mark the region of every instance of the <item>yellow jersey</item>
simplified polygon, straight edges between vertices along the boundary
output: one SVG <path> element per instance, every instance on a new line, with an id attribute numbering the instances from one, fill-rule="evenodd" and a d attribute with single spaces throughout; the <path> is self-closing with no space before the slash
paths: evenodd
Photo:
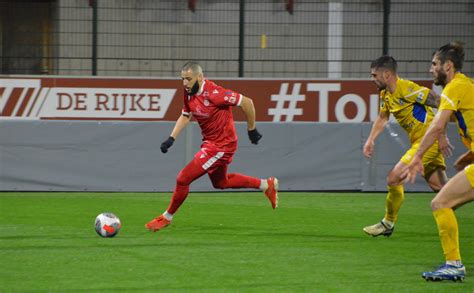
<path id="1" fill-rule="evenodd" d="M 467 148 L 474 152 L 474 146 L 473 142 L 474 134 L 474 84 L 472 79 L 461 73 L 456 73 L 453 79 L 445 87 L 442 92 L 439 110 L 453 110 L 457 121 L 458 130 L 463 142 Z"/>
<path id="2" fill-rule="evenodd" d="M 430 91 L 428 88 L 419 85 L 411 81 L 398 78 L 396 86 L 396 89 L 394 93 L 390 93 L 386 88 L 380 92 L 380 111 L 388 112 L 392 114 L 400 125 L 408 134 L 411 144 L 422 138 L 426 131 L 434 116 L 434 113 L 431 107 L 424 105 Z"/>

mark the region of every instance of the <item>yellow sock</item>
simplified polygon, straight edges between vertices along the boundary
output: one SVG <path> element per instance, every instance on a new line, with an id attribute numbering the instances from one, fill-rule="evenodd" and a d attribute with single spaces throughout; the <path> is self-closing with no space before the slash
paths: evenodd
<path id="1" fill-rule="evenodd" d="M 443 208 L 437 210 L 433 212 L 434 217 L 438 227 L 439 235 L 443 250 L 446 260 L 461 260 L 460 253 L 459 245 L 458 226 L 457 220 L 453 210 L 449 208 Z"/>
<path id="2" fill-rule="evenodd" d="M 398 213 L 399 210 L 404 199 L 404 190 L 403 185 L 398 185 L 400 186 L 388 186 L 388 192 L 386 200 L 385 219 L 391 222 L 395 223 L 397 219 Z"/>

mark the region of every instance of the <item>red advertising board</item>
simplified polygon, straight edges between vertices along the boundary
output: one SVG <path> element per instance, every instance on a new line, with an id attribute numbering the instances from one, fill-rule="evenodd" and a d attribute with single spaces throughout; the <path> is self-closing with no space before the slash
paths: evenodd
<path id="1" fill-rule="evenodd" d="M 180 79 L 97 78 L 41 77 L 2 77 L 0 81 L 0 119 L 105 120 L 152 121 L 174 121 L 180 115 L 183 97 L 183 88 Z M 338 122 L 345 123 L 352 122 L 373 121 L 378 113 L 378 94 L 375 85 L 369 80 L 249 79 L 216 79 L 212 81 L 224 87 L 238 92 L 253 99 L 258 121 L 289 122 Z M 240 110 L 234 110 L 235 118 L 239 121 L 245 120 Z M 432 82 L 427 80 L 414 80 L 427 87 L 432 87 Z"/>

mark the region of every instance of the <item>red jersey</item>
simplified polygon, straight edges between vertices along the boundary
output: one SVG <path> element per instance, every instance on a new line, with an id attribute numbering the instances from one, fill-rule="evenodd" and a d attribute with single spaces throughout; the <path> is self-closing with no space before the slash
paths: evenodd
<path id="1" fill-rule="evenodd" d="M 228 152 L 234 152 L 237 148 L 237 138 L 231 106 L 239 106 L 242 100 L 242 95 L 231 90 L 225 89 L 206 79 L 198 92 L 192 96 L 187 95 L 186 90 L 184 96 L 184 101 L 182 113 L 187 115 L 191 114 L 197 121 L 201 129 L 204 145 Z"/>

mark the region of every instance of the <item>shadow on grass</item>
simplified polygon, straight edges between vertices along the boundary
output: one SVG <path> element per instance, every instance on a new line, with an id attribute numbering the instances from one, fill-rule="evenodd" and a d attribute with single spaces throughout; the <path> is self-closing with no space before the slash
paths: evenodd
<path id="1" fill-rule="evenodd" d="M 362 229 L 358 230 L 346 230 L 342 232 L 338 229 L 332 233 L 326 230 L 302 231 L 282 231 L 267 229 L 253 229 L 246 226 L 209 226 L 195 226 L 187 228 L 180 228 L 176 229 L 180 234 L 184 233 L 206 235 L 215 235 L 247 237 L 296 237 L 320 239 L 320 238 L 341 239 L 382 239 L 399 239 L 416 237 L 418 241 L 423 241 L 424 238 L 428 239 L 435 238 L 439 236 L 435 233 L 419 231 L 401 231 L 389 237 L 372 237 L 364 233 Z"/>

